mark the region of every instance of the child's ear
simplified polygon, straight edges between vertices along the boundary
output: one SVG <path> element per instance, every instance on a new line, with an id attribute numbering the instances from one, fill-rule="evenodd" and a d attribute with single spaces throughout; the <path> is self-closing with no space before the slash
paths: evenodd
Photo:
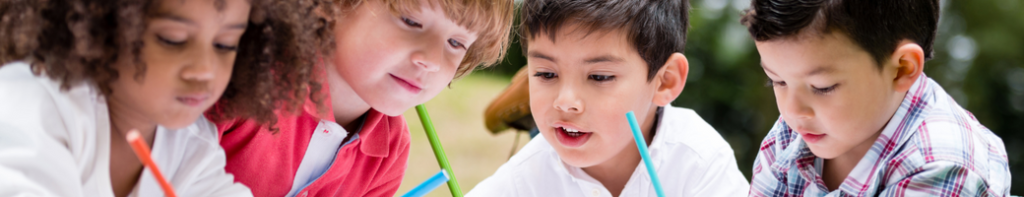
<path id="1" fill-rule="evenodd" d="M 895 74 L 893 77 L 893 85 L 895 90 L 899 92 L 907 92 L 923 72 L 924 61 L 924 51 L 919 45 L 909 40 L 902 40 L 892 55 L 891 60 L 895 62 Z"/>
<path id="2" fill-rule="evenodd" d="M 673 53 L 665 64 L 660 70 L 658 75 L 652 80 L 656 80 L 658 85 L 653 101 L 657 106 L 665 106 L 669 104 L 677 98 L 684 88 L 688 72 L 688 62 L 685 56 L 680 53 Z"/>

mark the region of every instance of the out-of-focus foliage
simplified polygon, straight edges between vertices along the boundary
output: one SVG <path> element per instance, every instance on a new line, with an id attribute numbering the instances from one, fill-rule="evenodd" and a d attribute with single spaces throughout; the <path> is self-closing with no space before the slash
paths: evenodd
<path id="1" fill-rule="evenodd" d="M 1008 153 L 1013 180 L 1011 194 L 1024 194 L 1024 11 L 1024 0 L 940 0 L 942 9 L 938 34 L 934 49 L 935 59 L 926 62 L 925 74 L 937 81 L 961 105 L 973 113 L 978 120 L 1003 139 Z M 759 65 L 759 56 L 745 28 L 738 21 L 743 9 L 749 8 L 749 0 L 692 0 L 691 25 L 685 54 L 690 62 L 690 70 L 685 91 L 672 105 L 694 109 L 729 141 L 736 153 L 740 168 L 748 178 L 761 141 L 779 115 L 771 88 L 765 86 L 767 78 Z M 509 77 L 526 63 L 516 37 L 506 60 L 501 65 L 476 72 L 490 72 Z"/>

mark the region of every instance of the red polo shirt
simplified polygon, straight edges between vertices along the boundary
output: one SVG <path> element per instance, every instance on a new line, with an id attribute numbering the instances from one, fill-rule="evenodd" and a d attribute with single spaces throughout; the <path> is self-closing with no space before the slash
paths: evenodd
<path id="1" fill-rule="evenodd" d="M 265 127 L 259 127 L 254 120 L 232 120 L 215 122 L 222 135 L 220 142 L 227 155 L 226 171 L 234 174 L 235 180 L 250 187 L 255 196 L 285 196 L 289 191 L 314 131 L 319 123 L 320 119 L 304 110 L 300 115 L 279 115 L 275 126 L 280 129 L 275 135 Z M 297 193 L 297 196 L 393 196 L 399 187 L 406 167 L 410 144 L 410 134 L 402 116 L 390 117 L 371 109 L 366 116 L 357 139 L 341 147 L 329 169 L 321 176 Z"/>

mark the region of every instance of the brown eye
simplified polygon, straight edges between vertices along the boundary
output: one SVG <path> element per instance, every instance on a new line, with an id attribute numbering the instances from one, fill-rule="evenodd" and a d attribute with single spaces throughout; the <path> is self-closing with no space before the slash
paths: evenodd
<path id="1" fill-rule="evenodd" d="M 608 75 L 589 75 L 588 78 L 592 80 L 594 80 L 600 82 L 610 81 L 614 79 L 615 77 L 616 76 Z"/>
<path id="2" fill-rule="evenodd" d="M 548 72 L 538 72 L 532 76 L 537 77 L 539 77 L 543 79 L 551 79 L 556 77 L 558 76 L 554 73 Z"/>

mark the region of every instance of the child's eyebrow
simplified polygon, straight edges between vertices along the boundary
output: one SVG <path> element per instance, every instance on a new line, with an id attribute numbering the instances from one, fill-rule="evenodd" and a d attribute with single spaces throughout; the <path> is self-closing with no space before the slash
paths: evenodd
<path id="1" fill-rule="evenodd" d="M 622 62 L 623 60 L 624 59 L 615 56 L 609 55 L 601 55 L 601 56 L 589 58 L 584 61 L 584 62 L 588 64 L 592 64 L 606 62 Z"/>
<path id="2" fill-rule="evenodd" d="M 759 62 L 759 64 L 764 70 L 773 75 L 777 75 L 775 76 L 779 75 L 777 74 L 766 67 L 764 63 L 763 62 Z"/>
<path id="3" fill-rule="evenodd" d="M 160 14 L 154 17 L 160 19 L 170 20 L 173 21 L 183 23 L 190 26 L 197 26 L 199 25 L 195 22 L 187 18 L 172 14 Z M 227 28 L 232 29 L 238 29 L 245 30 L 247 27 L 248 22 L 241 22 L 243 23 L 238 23 L 226 25 Z"/>
<path id="4" fill-rule="evenodd" d="M 538 58 L 550 61 L 556 63 L 557 63 L 557 60 L 554 58 L 545 54 L 543 54 L 539 52 L 533 51 L 529 51 L 528 53 L 528 57 Z"/>
<path id="5" fill-rule="evenodd" d="M 804 75 L 807 76 L 811 76 L 819 74 L 830 73 L 834 71 L 835 70 L 833 67 L 829 66 L 818 66 L 806 74 Z"/>
<path id="6" fill-rule="evenodd" d="M 197 26 L 197 24 L 193 21 L 189 19 L 179 16 L 172 14 L 160 14 L 153 17 L 157 19 L 162 19 L 169 20 L 186 24 L 190 26 Z"/>
<path id="7" fill-rule="evenodd" d="M 826 66 L 822 65 L 815 68 L 806 74 L 804 75 L 807 76 L 811 76 L 819 74 L 830 73 L 836 70 L 834 68 L 830 66 Z M 762 62 L 760 63 L 759 63 L 762 68 L 769 73 L 775 75 L 779 75 L 774 72 L 765 66 L 763 62 Z"/>

